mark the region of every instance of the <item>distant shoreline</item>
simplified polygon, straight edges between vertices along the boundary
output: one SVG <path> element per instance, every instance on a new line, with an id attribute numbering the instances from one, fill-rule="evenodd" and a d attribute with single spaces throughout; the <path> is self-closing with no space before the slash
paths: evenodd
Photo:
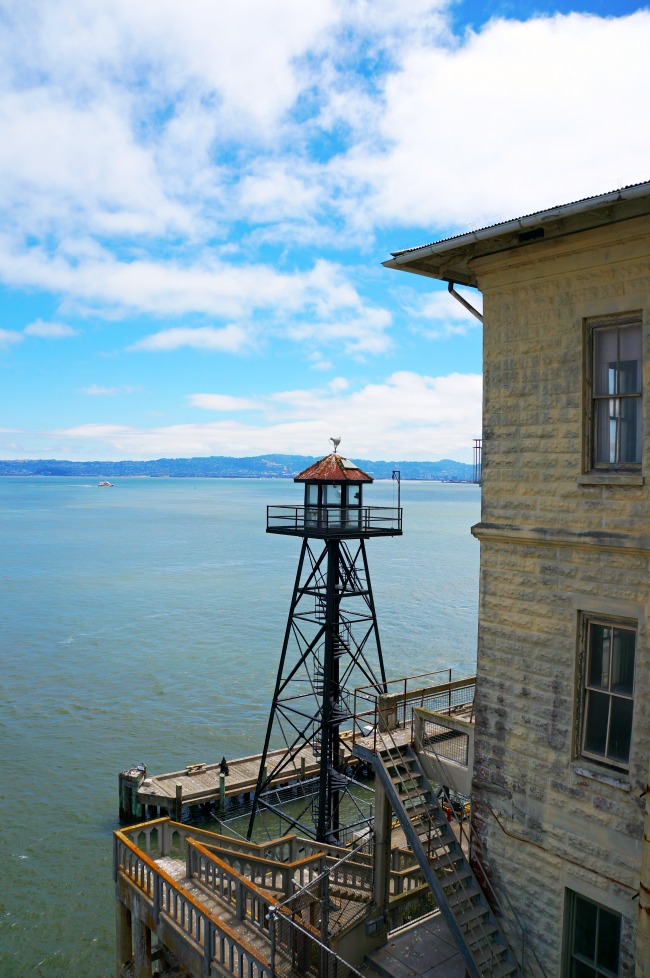
<path id="1" fill-rule="evenodd" d="M 165 478 L 292 479 L 317 459 L 313 456 L 273 455 L 239 457 L 219 456 L 147 460 L 101 461 L 81 461 L 42 459 L 0 460 L 0 476 L 50 477 L 55 476 L 109 480 L 120 478 Z M 376 480 L 391 479 L 395 471 L 399 471 L 401 479 L 406 481 L 473 482 L 473 468 L 472 464 L 446 459 L 435 461 L 379 461 L 355 458 L 355 462 Z"/>

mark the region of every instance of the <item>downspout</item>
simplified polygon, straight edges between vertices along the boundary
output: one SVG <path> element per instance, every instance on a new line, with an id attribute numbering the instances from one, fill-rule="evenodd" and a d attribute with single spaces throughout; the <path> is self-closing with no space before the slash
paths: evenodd
<path id="1" fill-rule="evenodd" d="M 455 283 L 451 279 L 448 283 L 448 292 L 455 298 L 473 315 L 483 324 L 483 315 L 476 309 L 459 293 L 454 288 Z"/>

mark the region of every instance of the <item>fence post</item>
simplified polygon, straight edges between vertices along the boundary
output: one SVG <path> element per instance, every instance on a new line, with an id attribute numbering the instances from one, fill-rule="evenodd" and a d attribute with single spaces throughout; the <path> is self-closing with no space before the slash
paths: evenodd
<path id="1" fill-rule="evenodd" d="M 153 920 L 155 928 L 158 928 L 160 912 L 161 898 L 161 891 L 162 879 L 157 873 L 154 875 L 153 884 L 154 889 L 153 896 Z"/>
<path id="2" fill-rule="evenodd" d="M 271 978 L 274 978 L 275 972 L 276 933 L 276 922 L 275 915 L 271 912 L 269 912 L 268 924 L 268 928 L 270 943 L 270 964 Z"/>
<path id="3" fill-rule="evenodd" d="M 237 919 L 243 921 L 245 918 L 245 903 L 243 887 L 241 880 L 235 880 L 235 900 L 236 906 L 235 911 Z"/>
<path id="4" fill-rule="evenodd" d="M 181 782 L 175 782 L 175 821 L 180 822 L 182 821 L 182 802 L 183 788 Z"/>
<path id="5" fill-rule="evenodd" d="M 211 971 L 211 965 L 213 954 L 214 945 L 215 925 L 209 918 L 204 918 L 204 944 L 203 967 L 203 974 L 204 978 L 209 978 Z"/>

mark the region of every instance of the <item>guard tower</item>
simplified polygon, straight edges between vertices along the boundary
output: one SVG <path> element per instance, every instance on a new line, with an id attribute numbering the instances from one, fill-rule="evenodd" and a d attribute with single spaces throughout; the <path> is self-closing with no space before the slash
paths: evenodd
<path id="1" fill-rule="evenodd" d="M 304 833 L 322 842 L 338 842 L 342 828 L 363 821 L 350 788 L 352 783 L 346 772 L 345 732 L 354 724 L 353 693 L 357 686 L 374 686 L 378 693 L 384 691 L 386 680 L 364 541 L 372 537 L 402 535 L 402 514 L 398 496 L 397 507 L 365 506 L 363 491 L 374 480 L 354 463 L 337 453 L 339 439 L 331 439 L 336 450 L 295 477 L 294 481 L 304 485 L 304 505 L 267 507 L 267 532 L 302 537 L 301 550 L 248 831 L 249 839 L 260 807 L 278 811 L 277 794 L 270 785 L 300 777 L 305 768 L 305 757 L 319 760 L 317 780 L 299 803 L 281 807 L 280 815 Z M 284 742 L 284 751 L 267 771 L 267 761 L 272 740 Z"/>

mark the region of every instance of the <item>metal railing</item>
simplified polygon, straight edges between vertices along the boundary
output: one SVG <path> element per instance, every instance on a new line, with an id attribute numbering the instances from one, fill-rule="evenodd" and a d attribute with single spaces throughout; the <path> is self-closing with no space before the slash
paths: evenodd
<path id="1" fill-rule="evenodd" d="M 313 507 L 285 505 L 267 505 L 267 530 L 279 532 L 314 533 L 330 533 L 337 532 L 350 535 L 361 534 L 401 533 L 402 528 L 402 508 L 376 506 L 350 507 L 333 506 Z"/>
<path id="2" fill-rule="evenodd" d="M 522 972 L 534 978 L 548 978 L 544 968 L 532 945 L 528 943 L 525 928 L 516 909 L 505 891 L 498 894 L 492 884 L 489 873 L 486 868 L 487 859 L 476 833 L 471 831 L 471 823 L 467 820 L 463 809 L 451 804 L 445 807 L 448 819 L 453 820 L 460 840 L 468 847 L 470 862 L 479 883 Z M 447 783 L 449 776 L 449 769 L 444 764 L 444 758 L 433 743 L 429 743 L 427 753 L 434 758 L 439 770 L 440 784 Z M 470 832 L 465 831 L 469 824 Z"/>
<path id="3" fill-rule="evenodd" d="M 352 708 L 353 718 L 352 743 L 368 734 L 363 731 L 369 727 L 373 729 L 373 750 L 376 750 L 378 732 L 410 727 L 412 723 L 412 711 L 414 707 L 422 707 L 437 713 L 471 715 L 475 686 L 475 676 L 452 681 L 452 669 L 387 682 L 385 691 L 378 685 L 355 688 Z M 422 684 L 422 680 L 428 680 L 445 675 L 448 682 Z M 412 685 L 417 681 L 421 683 L 417 686 Z"/>

